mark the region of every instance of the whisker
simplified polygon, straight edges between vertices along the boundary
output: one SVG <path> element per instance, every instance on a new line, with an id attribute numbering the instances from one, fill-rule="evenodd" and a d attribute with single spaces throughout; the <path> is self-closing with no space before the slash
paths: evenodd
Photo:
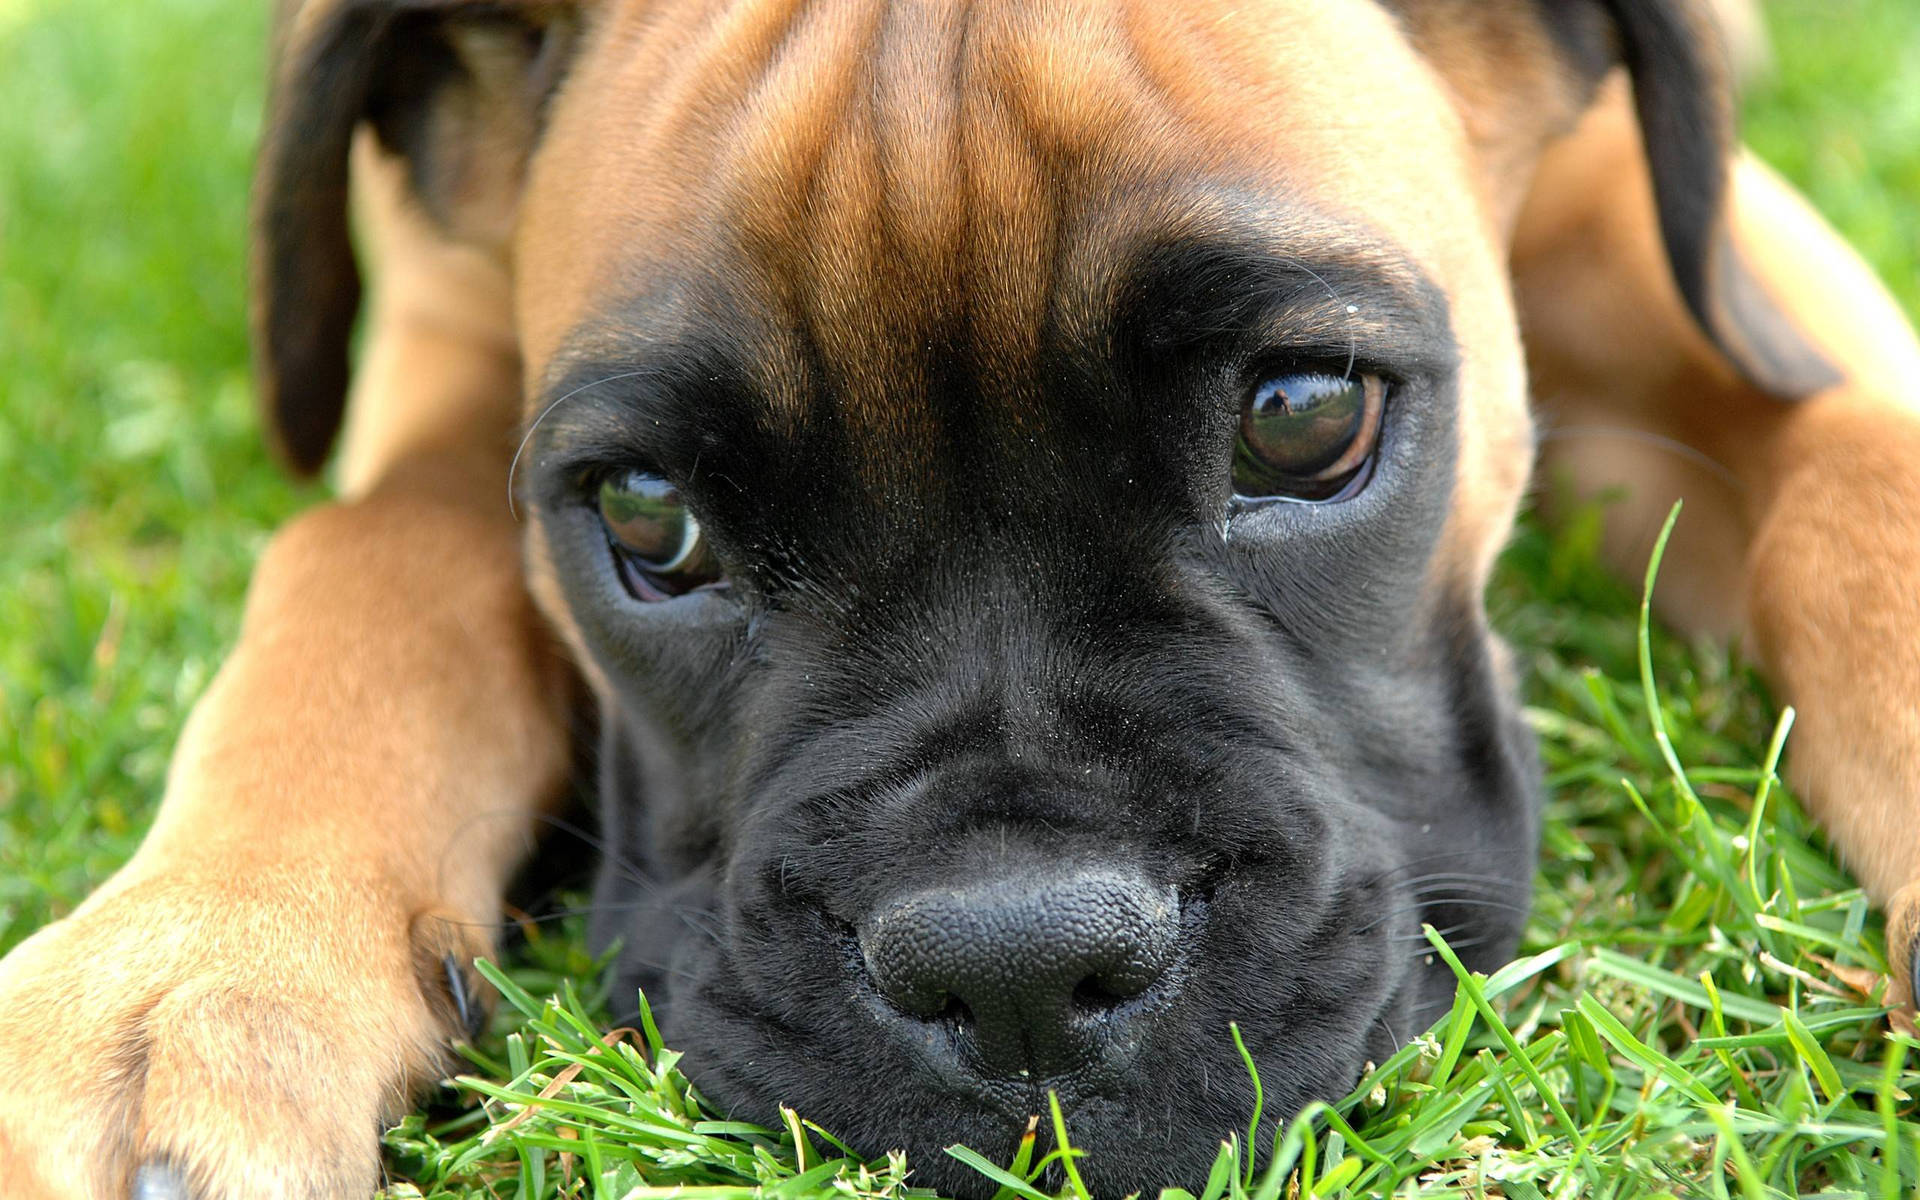
<path id="1" fill-rule="evenodd" d="M 1424 932 L 1391 935 L 1389 942 L 1418 943 L 1424 945 L 1428 945 Z M 1467 926 L 1457 924 L 1436 931 L 1443 937 L 1449 938 L 1453 935 L 1467 928 Z"/>
<path id="2" fill-rule="evenodd" d="M 698 982 L 698 976 L 686 968 L 655 960 L 637 957 L 623 952 L 620 961 L 624 964 L 633 964 L 657 973 L 664 977 L 672 978 L 691 983 Z"/>
<path id="3" fill-rule="evenodd" d="M 1483 908 L 1503 911 L 1523 917 L 1529 916 L 1531 912 L 1529 907 L 1496 900 L 1475 897 L 1453 896 L 1442 896 L 1426 897 L 1422 903 L 1412 907 L 1419 908 L 1429 908 L 1453 906 Z"/>
<path id="4" fill-rule="evenodd" d="M 1507 912 L 1524 918 L 1530 914 L 1530 908 L 1501 901 L 1475 897 L 1442 895 L 1420 896 L 1417 902 L 1386 910 L 1378 915 L 1371 921 L 1353 930 L 1352 935 L 1363 934 L 1396 917 L 1412 912 L 1421 912 L 1429 909 L 1453 906 L 1458 907 L 1483 908 Z"/>
<path id="5" fill-rule="evenodd" d="M 598 904 L 567 907 L 549 910 L 536 915 L 523 913 L 515 916 L 505 916 L 496 921 L 463 920 L 435 913 L 435 919 L 450 927 L 509 931 L 515 928 L 530 925 L 545 925 L 575 917 L 590 916 L 605 912 L 626 912 L 646 907 L 653 902 L 647 899 L 615 904 Z"/>
<path id="6" fill-rule="evenodd" d="M 1476 864 L 1495 863 L 1509 859 L 1531 861 L 1532 855 L 1529 851 L 1514 850 L 1508 851 L 1477 849 L 1462 849 L 1454 851 L 1441 851 L 1414 857 L 1382 870 L 1367 878 L 1365 886 L 1372 886 L 1408 871 L 1449 860 L 1467 859 Z M 1494 876 L 1480 876 L 1484 878 L 1499 878 Z"/>
<path id="7" fill-rule="evenodd" d="M 1412 890 L 1440 883 L 1458 886 L 1510 892 L 1531 892 L 1531 883 L 1501 876 L 1467 873 L 1449 873 L 1443 872 L 1418 876 L 1402 882 L 1400 886 Z"/>
<path id="8" fill-rule="evenodd" d="M 511 462 L 507 482 L 507 500 L 511 517 L 517 521 L 519 517 L 517 509 L 514 482 L 517 466 L 526 447 L 541 423 L 564 402 L 589 389 L 609 383 L 659 373 L 652 369 L 636 369 L 599 378 L 580 385 L 571 389 L 548 404 L 527 427 L 517 446 Z"/>
<path id="9" fill-rule="evenodd" d="M 1396 1055 L 1402 1048 L 1401 1043 L 1391 1024 L 1387 1022 L 1384 1016 L 1376 1016 L 1373 1022 L 1381 1027 L 1388 1037 L 1393 1047 L 1393 1051 Z"/>
<path id="10" fill-rule="evenodd" d="M 1468 949 L 1487 944 L 1494 939 L 1491 935 L 1481 935 L 1456 939 L 1441 931 L 1442 936 L 1446 939 L 1449 947 L 1456 950 Z M 1389 940 L 1419 947 L 1431 948 L 1423 933 L 1411 935 L 1399 935 Z"/>
<path id="11" fill-rule="evenodd" d="M 535 819 L 552 828 L 571 836 L 599 854 L 602 860 L 618 868 L 629 881 L 651 890 L 659 890 L 662 885 L 647 874 L 643 866 L 624 855 L 614 851 L 606 840 L 565 819 L 547 814 L 535 814 Z"/>
<path id="12" fill-rule="evenodd" d="M 707 910 L 690 908 L 677 905 L 672 907 L 672 911 L 688 929 L 707 938 L 717 945 L 724 945 L 723 939 L 719 931 L 703 922 L 711 919 L 714 914 Z"/>
<path id="13" fill-rule="evenodd" d="M 1548 426 L 1538 438 L 1538 444 L 1581 437 L 1607 437 L 1636 442 L 1669 452 L 1675 456 L 1707 469 L 1736 491 L 1744 493 L 1747 487 L 1726 465 L 1687 443 L 1646 430 L 1623 426 L 1591 425 Z"/>

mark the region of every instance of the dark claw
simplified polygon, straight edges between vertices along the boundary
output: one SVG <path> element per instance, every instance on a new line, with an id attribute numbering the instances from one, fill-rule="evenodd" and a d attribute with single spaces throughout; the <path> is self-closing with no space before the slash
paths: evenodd
<path id="1" fill-rule="evenodd" d="M 131 1200 L 191 1200 L 192 1195 L 184 1174 L 177 1168 L 169 1165 L 149 1164 L 137 1169 L 132 1180 L 130 1196 Z"/>
<path id="2" fill-rule="evenodd" d="M 469 1039 L 477 1038 L 481 1031 L 483 1014 L 471 995 L 466 977 L 455 956 L 449 952 L 442 960 L 449 992 L 455 1007 L 457 1017 Z"/>

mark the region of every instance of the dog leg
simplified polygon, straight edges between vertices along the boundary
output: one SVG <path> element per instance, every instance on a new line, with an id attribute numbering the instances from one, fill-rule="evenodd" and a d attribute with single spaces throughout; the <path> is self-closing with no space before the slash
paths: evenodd
<path id="1" fill-rule="evenodd" d="M 471 1019 L 472 979 L 448 977 L 490 950 L 501 888 L 529 840 L 530 814 L 565 778 L 567 676 L 525 592 L 517 526 L 506 506 L 507 467 L 519 414 L 518 363 L 509 340 L 486 332 L 505 328 L 505 274 L 479 258 L 402 241 L 384 247 L 373 339 L 359 384 L 346 499 L 304 515 L 276 535 L 255 573 L 237 646 L 186 724 L 155 826 L 132 862 L 69 916 L 31 937 L 0 964 L 0 1054 L 17 1068 L 0 1096 L 0 1185 L 8 1196 L 364 1197 L 379 1181 L 377 1131 L 447 1065 L 447 1044 Z"/>
<path id="2" fill-rule="evenodd" d="M 1607 550 L 1621 570 L 1637 575 L 1672 500 L 1688 501 L 1659 583 L 1663 614 L 1690 631 L 1746 632 L 1780 699 L 1799 710 L 1787 773 L 1874 899 L 1887 908 L 1897 996 L 1910 999 L 1914 938 L 1920 930 L 1920 351 L 1907 320 L 1868 269 L 1796 194 L 1758 163 L 1743 159 L 1733 171 L 1731 229 L 1745 263 L 1795 327 L 1839 370 L 1839 382 L 1802 401 L 1779 401 L 1746 383 L 1698 331 L 1670 281 L 1656 229 L 1647 171 L 1624 91 L 1615 83 L 1576 132 L 1548 153 L 1516 233 L 1513 269 L 1536 395 L 1546 419 L 1545 475 L 1569 477 L 1585 495 L 1624 484 L 1629 498 L 1610 515 Z"/>

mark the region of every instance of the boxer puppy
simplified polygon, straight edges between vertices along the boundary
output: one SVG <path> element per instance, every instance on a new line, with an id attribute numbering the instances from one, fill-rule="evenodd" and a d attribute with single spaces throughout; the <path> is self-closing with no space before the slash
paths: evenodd
<path id="1" fill-rule="evenodd" d="M 376 1127 L 442 1067 L 442 1045 L 470 1017 L 464 976 L 534 817 L 565 782 L 570 661 L 591 692 L 606 848 L 594 940 L 621 946 L 617 985 L 645 984 L 704 1091 L 728 1112 L 765 1120 L 787 1102 L 868 1151 L 906 1147 L 922 1182 L 970 1195 L 991 1189 L 937 1151 L 956 1140 L 997 1153 L 1056 1090 L 1101 1196 L 1198 1180 L 1252 1098 L 1226 1023 L 1239 1021 L 1277 1113 L 1338 1092 L 1452 995 L 1416 930 L 1432 922 L 1484 970 L 1512 952 L 1532 875 L 1539 773 L 1480 597 L 1534 457 L 1529 402 L 1682 441 L 1730 466 L 1736 490 L 1664 459 L 1579 448 L 1562 465 L 1587 487 L 1633 486 L 1612 550 L 1630 563 L 1646 517 L 1683 492 L 1691 505 L 1661 589 L 1670 618 L 1692 629 L 1748 629 L 1782 696 L 1801 708 L 1793 774 L 1890 920 L 1904 970 L 1920 869 L 1919 427 L 1908 399 L 1920 353 L 1900 312 L 1831 231 L 1733 143 L 1725 68 L 1706 9 L 1678 0 L 1273 0 L 1260 4 L 612 0 L 597 5 L 317 0 L 282 14 L 257 201 L 256 337 L 268 417 L 289 462 L 316 470 L 341 422 L 360 289 L 346 213 L 356 193 L 376 282 L 342 463 L 344 499 L 285 530 L 260 566 L 238 649 L 188 725 L 156 830 L 125 872 L 0 965 L 0 1046 L 72 1031 L 40 1094 L 0 1098 L 0 1161 L 48 1195 L 356 1195 L 377 1178 Z"/>

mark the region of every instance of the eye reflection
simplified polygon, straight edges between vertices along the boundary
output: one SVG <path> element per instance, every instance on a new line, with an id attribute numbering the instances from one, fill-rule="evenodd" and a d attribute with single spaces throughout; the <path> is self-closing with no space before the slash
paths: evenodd
<path id="1" fill-rule="evenodd" d="M 1373 374 L 1345 376 L 1313 371 L 1265 377 L 1251 388 L 1243 405 L 1233 465 L 1234 492 L 1246 498 L 1282 497 L 1309 500 L 1340 499 L 1361 476 L 1377 444 L 1386 391 L 1384 380 Z"/>
<path id="2" fill-rule="evenodd" d="M 607 477 L 599 486 L 598 513 L 628 590 L 643 600 L 664 599 L 716 581 L 720 576 L 697 521 L 673 484 L 660 476 L 635 470 Z"/>

